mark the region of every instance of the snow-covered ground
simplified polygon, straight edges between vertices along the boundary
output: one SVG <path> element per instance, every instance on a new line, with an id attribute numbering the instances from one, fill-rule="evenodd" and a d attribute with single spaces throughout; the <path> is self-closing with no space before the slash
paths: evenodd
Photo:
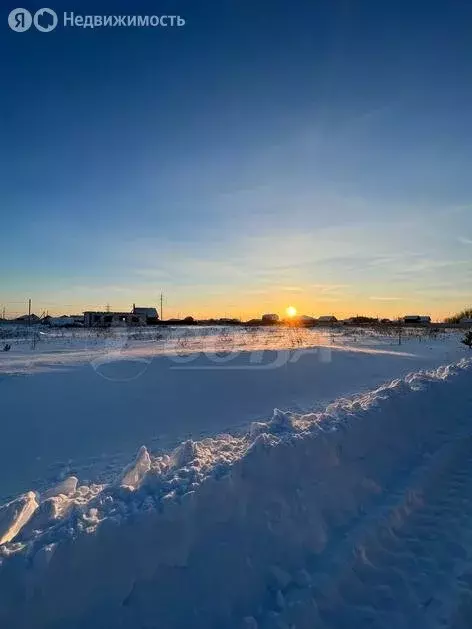
<path id="1" fill-rule="evenodd" d="M 165 450 L 185 439 L 244 429 L 251 421 L 268 419 L 274 407 L 299 412 L 316 411 L 337 398 L 373 388 L 388 380 L 422 368 L 428 368 L 454 361 L 466 353 L 456 334 L 442 335 L 436 339 L 412 329 L 400 346 L 396 337 L 379 336 L 368 330 L 330 331 L 278 328 L 159 328 L 128 330 L 119 328 L 104 332 L 84 330 L 29 330 L 5 327 L 4 335 L 13 348 L 8 352 L 0 352 L 0 400 L 2 411 L 2 438 L 0 442 L 0 501 L 30 489 L 41 489 L 68 474 L 75 474 L 85 481 L 105 480 L 113 475 L 144 442 L 153 451 Z"/>
<path id="2" fill-rule="evenodd" d="M 16 335 L 11 351 L 1 356 L 2 440 L 0 444 L 0 474 L 3 496 L 13 498 L 0 509 L 0 625 L 13 629 L 120 629 L 157 628 L 298 629 L 360 627 L 394 628 L 469 627 L 472 621 L 472 498 L 472 359 L 456 334 L 409 336 L 401 340 L 364 331 L 256 330 L 203 329 L 189 334 L 181 329 L 168 331 L 163 338 L 132 338 L 121 330 L 104 339 L 83 332 L 34 341 Z"/>

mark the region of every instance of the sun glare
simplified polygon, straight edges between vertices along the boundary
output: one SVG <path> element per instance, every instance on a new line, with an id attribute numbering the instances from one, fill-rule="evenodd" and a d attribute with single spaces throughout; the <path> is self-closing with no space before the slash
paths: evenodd
<path id="1" fill-rule="evenodd" d="M 297 313 L 296 307 L 290 306 L 288 308 L 287 306 L 286 312 L 289 317 L 294 317 Z"/>

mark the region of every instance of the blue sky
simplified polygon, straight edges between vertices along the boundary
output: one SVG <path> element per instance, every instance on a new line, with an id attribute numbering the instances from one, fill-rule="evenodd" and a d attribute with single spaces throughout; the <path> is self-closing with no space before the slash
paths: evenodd
<path id="1" fill-rule="evenodd" d="M 22 303 L 31 296 L 35 311 L 69 312 L 94 307 L 128 308 L 133 302 L 153 305 L 164 290 L 168 315 L 219 315 L 252 316 L 269 310 L 280 312 L 291 302 L 306 314 L 397 314 L 422 311 L 439 317 L 471 303 L 472 269 L 472 37 L 472 3 L 465 2 L 311 0 L 258 2 L 246 0 L 165 0 L 161 2 L 63 2 L 50 8 L 84 14 L 155 14 L 180 14 L 187 20 L 184 28 L 57 29 L 50 33 L 9 31 L 6 16 L 17 5 L 3 6 L 0 64 L 4 87 L 0 101 L 0 204 L 2 219 L 0 302 L 10 313 L 24 311 Z M 28 2 L 32 12 L 43 4 Z"/>

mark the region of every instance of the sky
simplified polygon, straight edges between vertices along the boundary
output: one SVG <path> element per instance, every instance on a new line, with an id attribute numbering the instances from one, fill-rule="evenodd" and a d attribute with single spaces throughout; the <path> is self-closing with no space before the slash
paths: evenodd
<path id="1" fill-rule="evenodd" d="M 165 316 L 231 316 L 249 318 L 295 306 L 300 313 L 317 316 L 429 314 L 439 319 L 472 304 L 472 4 L 467 0 L 384 0 L 228 0 L 96 1 L 48 3 L 59 14 L 59 26 L 47 34 L 32 29 L 20 34 L 8 28 L 8 15 L 16 4 L 1 3 L 0 69 L 3 87 L 0 98 L 0 305 L 10 315 L 24 313 L 30 297 L 34 312 L 69 313 L 85 310 L 157 305 L 163 291 Z M 66 28 L 61 24 L 63 10 L 82 15 L 182 15 L 186 26 L 170 28 Z M 30 0 L 24 6 L 34 13 L 43 3 Z"/>

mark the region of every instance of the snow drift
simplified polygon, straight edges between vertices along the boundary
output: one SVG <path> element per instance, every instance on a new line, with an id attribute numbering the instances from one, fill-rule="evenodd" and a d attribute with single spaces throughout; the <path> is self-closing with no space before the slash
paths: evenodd
<path id="1" fill-rule="evenodd" d="M 139 628 L 186 629 L 325 626 L 314 593 L 328 590 L 339 549 L 348 542 L 353 553 L 356 527 L 417 469 L 448 443 L 470 430 L 472 416 L 471 361 L 464 360 L 432 371 L 413 374 L 351 399 L 340 399 L 321 412 L 302 416 L 275 411 L 272 420 L 254 424 L 244 437 L 222 436 L 197 442 L 187 441 L 170 454 L 152 458 L 144 447 L 112 485 L 80 486 L 73 477 L 43 496 L 27 494 L 0 511 L 0 533 L 4 542 L 0 547 L 0 626 L 12 629 L 134 629 Z"/>
<path id="2" fill-rule="evenodd" d="M 153 328 L 135 331 L 119 328 L 105 332 L 92 329 L 73 331 L 50 331 L 36 349 L 11 339 L 12 351 L 0 353 L 0 397 L 5 414 L 0 441 L 0 505 L 30 490 L 41 492 L 72 472 L 85 485 L 92 479 L 108 484 L 118 475 L 142 444 L 167 452 L 185 439 L 197 440 L 225 432 L 242 432 L 253 421 L 269 417 L 276 406 L 299 414 L 323 410 L 332 400 L 373 389 L 394 378 L 405 377 L 408 373 L 455 362 L 467 354 L 456 335 L 408 337 L 398 347 L 398 339 L 377 334 L 374 330 L 352 329 L 332 336 L 315 331 L 285 328 L 277 329 L 268 327 L 243 330 L 197 328 L 190 337 L 184 328 L 161 340 L 133 340 L 130 336 L 157 333 Z"/>

